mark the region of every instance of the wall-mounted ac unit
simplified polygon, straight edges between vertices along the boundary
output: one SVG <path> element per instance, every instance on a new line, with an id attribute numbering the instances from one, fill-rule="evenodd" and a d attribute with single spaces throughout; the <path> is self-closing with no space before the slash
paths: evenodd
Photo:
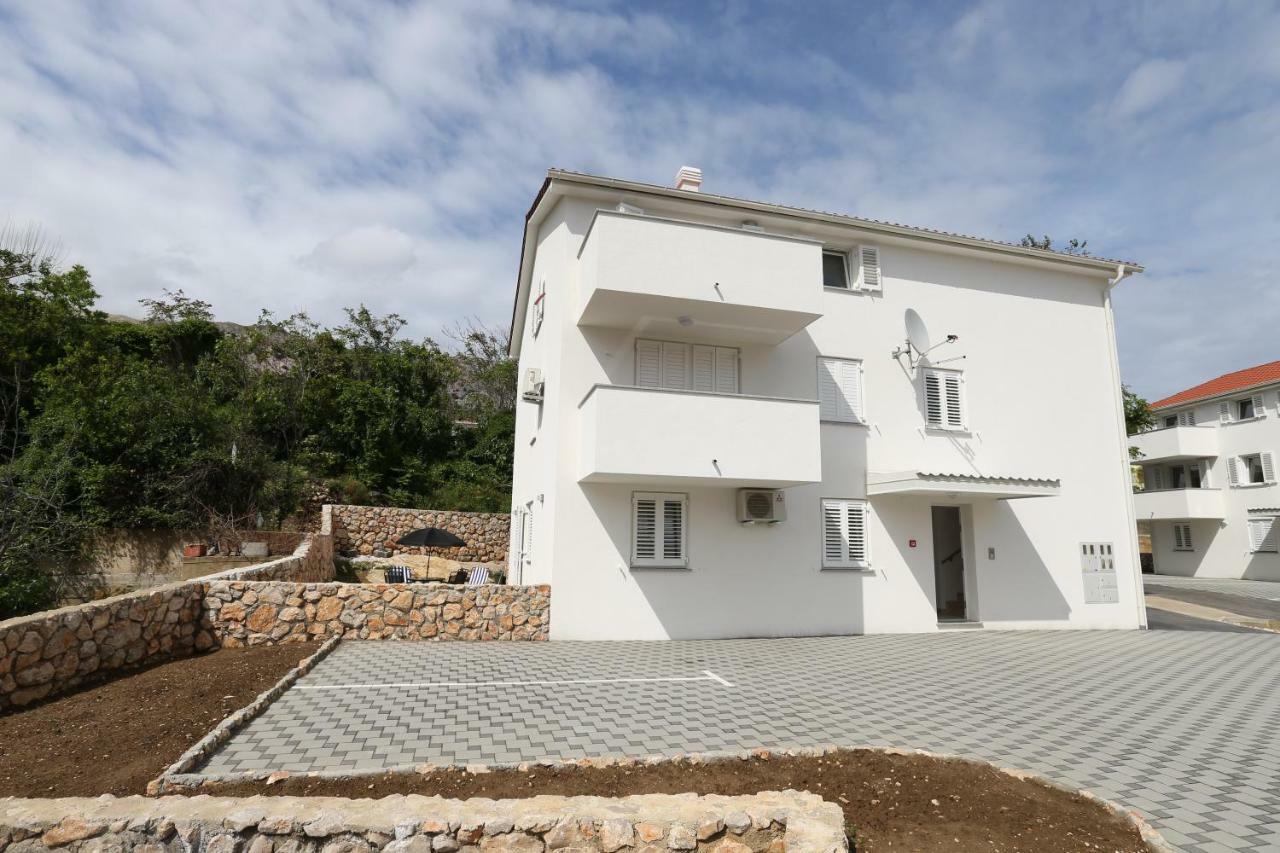
<path id="1" fill-rule="evenodd" d="M 786 520 L 785 494 L 782 490 L 745 488 L 737 491 L 737 508 L 738 520 L 743 523 L 763 523 L 772 524 Z"/>
<path id="2" fill-rule="evenodd" d="M 524 373 L 521 388 L 521 395 L 523 400 L 531 402 L 540 403 L 544 400 L 545 385 L 540 368 L 527 368 Z"/>

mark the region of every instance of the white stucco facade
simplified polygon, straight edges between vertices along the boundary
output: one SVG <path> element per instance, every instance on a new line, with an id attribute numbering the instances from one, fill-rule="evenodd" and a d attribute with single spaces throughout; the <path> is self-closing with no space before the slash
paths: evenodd
<path id="1" fill-rule="evenodd" d="M 512 332 L 521 372 L 540 370 L 545 386 L 543 401 L 518 403 L 513 484 L 513 580 L 552 584 L 552 639 L 645 639 L 919 632 L 957 628 L 1135 628 L 1144 624 L 1131 493 L 1109 295 L 1113 282 L 1140 268 L 643 185 L 552 171 L 528 218 Z M 658 495 L 680 507 L 681 564 L 650 568 L 637 558 L 637 495 Z M 856 565 L 831 566 L 824 500 L 865 506 L 865 546 Z M 950 429 L 927 427 L 925 370 L 959 371 L 961 417 Z M 861 421 L 823 419 L 839 404 L 819 402 L 819 372 L 826 358 L 854 379 Z M 736 496 L 743 486 L 782 489 L 787 520 L 772 525 L 739 523 Z M 706 365 L 706 387 L 653 387 L 651 356 Z M 904 345 L 907 309 L 919 313 L 935 342 L 957 335 L 923 360 L 891 354 Z M 1086 591 L 1082 543 L 1108 544 L 1108 601 Z M 850 287 L 824 288 L 824 250 L 847 253 Z M 960 526 L 936 533 L 950 562 L 935 566 L 934 506 L 958 506 Z M 860 287 L 879 270 L 879 291 Z M 864 247 L 878 263 L 862 272 Z M 944 618 L 938 590 L 952 600 Z"/>
<path id="2" fill-rule="evenodd" d="M 1140 451 L 1144 490 L 1134 497 L 1137 518 L 1150 524 L 1153 565 L 1157 574 L 1280 581 L 1280 555 L 1276 546 L 1280 533 L 1280 484 L 1276 483 L 1280 461 L 1280 382 L 1273 381 L 1155 410 L 1157 429 L 1129 438 Z"/>

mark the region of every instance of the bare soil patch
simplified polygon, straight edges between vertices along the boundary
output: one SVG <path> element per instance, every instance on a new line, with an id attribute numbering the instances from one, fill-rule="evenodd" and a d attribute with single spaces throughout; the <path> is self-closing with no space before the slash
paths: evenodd
<path id="1" fill-rule="evenodd" d="M 0 716 L 0 796 L 47 797 L 143 794 L 148 783 L 225 717 L 245 705 L 319 647 L 318 642 L 224 650 L 156 665 L 36 706 Z"/>
<path id="2" fill-rule="evenodd" d="M 375 798 L 395 794 L 440 795 L 449 798 L 521 798 L 538 794 L 614 796 L 647 793 L 708 793 L 739 795 L 768 790 L 797 789 L 813 792 L 841 805 L 859 853 L 886 851 L 935 851 L 978 850 L 1006 853 L 1010 851 L 1074 851 L 1136 853 L 1149 850 L 1138 831 L 1094 801 L 1034 782 L 1019 780 L 986 765 L 914 755 L 896 755 L 853 749 L 819 758 L 780 756 L 708 763 L 596 768 L 574 767 L 495 771 L 480 775 L 452 769 L 417 775 L 392 774 L 343 779 L 288 778 L 269 786 L 264 782 L 224 784 L 202 788 L 200 793 L 245 796 L 257 794 Z"/>

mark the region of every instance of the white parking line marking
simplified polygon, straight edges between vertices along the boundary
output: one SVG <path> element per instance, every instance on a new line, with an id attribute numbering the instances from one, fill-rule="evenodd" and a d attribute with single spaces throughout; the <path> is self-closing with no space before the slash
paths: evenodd
<path id="1" fill-rule="evenodd" d="M 709 670 L 704 670 L 703 673 L 713 680 L 714 680 L 726 687 L 732 687 L 733 684 L 720 676 Z"/>
<path id="2" fill-rule="evenodd" d="M 734 685 L 708 670 L 704 670 L 701 676 L 674 677 L 589 678 L 585 679 L 528 680 L 466 681 L 369 683 L 349 684 L 315 685 L 296 684 L 292 689 L 299 690 L 325 690 L 387 688 L 434 687 L 507 686 L 593 685 L 598 684 L 652 683 L 669 683 L 714 681 L 724 686 Z"/>

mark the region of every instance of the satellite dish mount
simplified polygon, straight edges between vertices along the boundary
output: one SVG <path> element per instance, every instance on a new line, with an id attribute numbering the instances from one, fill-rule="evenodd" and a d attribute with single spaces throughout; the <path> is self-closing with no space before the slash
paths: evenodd
<path id="1" fill-rule="evenodd" d="M 945 339 L 937 344 L 932 343 L 925 322 L 914 309 L 907 309 L 904 318 L 906 333 L 904 344 L 893 351 L 890 356 L 900 362 L 902 357 L 906 356 L 910 369 L 914 371 L 918 364 L 931 352 L 939 347 L 958 341 L 958 335 L 948 334 Z"/>

